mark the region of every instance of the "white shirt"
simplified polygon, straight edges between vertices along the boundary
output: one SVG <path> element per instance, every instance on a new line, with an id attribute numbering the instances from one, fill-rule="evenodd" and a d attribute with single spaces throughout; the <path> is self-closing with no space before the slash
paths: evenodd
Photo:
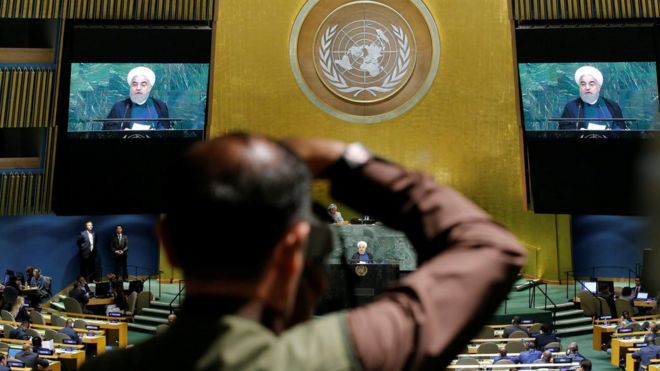
<path id="1" fill-rule="evenodd" d="M 94 245 L 93 238 L 93 234 L 89 231 L 87 231 L 89 240 L 90 242 L 90 252 L 93 251 Z"/>

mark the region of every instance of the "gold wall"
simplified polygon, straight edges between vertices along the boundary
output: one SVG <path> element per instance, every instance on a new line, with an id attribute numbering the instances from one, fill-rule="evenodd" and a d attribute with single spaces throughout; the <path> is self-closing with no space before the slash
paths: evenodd
<path id="1" fill-rule="evenodd" d="M 528 275 L 554 280 L 561 279 L 571 267 L 569 220 L 567 216 L 537 215 L 525 210 L 521 152 L 521 136 L 519 124 L 510 0 L 458 0 L 426 1 L 438 25 L 441 39 L 440 67 L 435 82 L 424 99 L 415 107 L 398 118 L 378 124 L 359 124 L 344 122 L 324 113 L 307 100 L 296 84 L 289 63 L 289 37 L 293 21 L 305 0 L 290 1 L 256 0 L 248 1 L 228 0 L 218 2 L 216 12 L 214 60 L 212 75 L 213 98 L 211 104 L 212 120 L 210 132 L 212 137 L 233 130 L 248 130 L 280 137 L 293 135 L 334 137 L 346 141 L 360 141 L 379 153 L 410 167 L 430 172 L 441 182 L 459 189 L 491 213 L 496 220 L 513 230 L 530 251 L 530 259 L 525 271 Z"/>

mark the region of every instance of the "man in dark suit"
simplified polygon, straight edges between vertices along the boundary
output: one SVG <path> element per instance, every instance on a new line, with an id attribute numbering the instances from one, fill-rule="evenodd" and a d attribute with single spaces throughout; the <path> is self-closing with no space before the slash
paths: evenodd
<path id="1" fill-rule="evenodd" d="M 535 337 L 536 348 L 541 351 L 548 344 L 554 342 L 560 342 L 560 339 L 555 336 L 552 332 L 550 324 L 543 324 L 541 327 L 541 333 Z"/>
<path id="2" fill-rule="evenodd" d="M 351 258 L 351 263 L 356 264 L 374 264 L 374 259 L 372 254 L 366 251 L 367 247 L 367 243 L 364 241 L 359 241 L 357 244 L 357 251 Z"/>
<path id="3" fill-rule="evenodd" d="M 45 368 L 49 366 L 49 362 L 45 359 L 41 359 L 38 354 L 33 352 L 33 348 L 41 348 L 41 338 L 38 337 L 33 339 L 32 344 L 24 344 L 21 352 L 17 353 L 15 357 L 18 361 L 24 362 L 26 367 L 30 367 L 36 371 L 38 368 L 38 366 Z"/>
<path id="4" fill-rule="evenodd" d="M 78 281 L 74 281 L 73 288 L 69 291 L 68 296 L 75 299 L 79 302 L 84 313 L 92 314 L 92 312 L 86 309 L 86 305 L 89 300 L 89 296 L 82 290 Z"/>
<path id="5" fill-rule="evenodd" d="M 117 233 L 113 237 L 111 243 L 111 249 L 115 262 L 115 272 L 117 275 L 122 277 L 125 282 L 128 278 L 127 267 L 127 262 L 128 240 L 127 236 L 123 232 L 123 225 L 117 225 L 115 231 Z"/>
<path id="6" fill-rule="evenodd" d="M 19 327 L 9 332 L 9 338 L 14 339 L 27 340 L 31 337 L 26 333 L 26 330 L 30 328 L 30 323 L 27 321 L 25 321 L 21 323 Z"/>
<path id="7" fill-rule="evenodd" d="M 656 346 L 654 338 L 651 334 L 645 335 L 645 342 L 647 346 L 641 348 L 637 351 L 632 354 L 632 358 L 639 359 L 640 363 L 638 370 L 641 371 L 643 370 L 642 366 L 648 366 L 651 360 L 656 358 L 660 358 L 660 347 Z"/>
<path id="8" fill-rule="evenodd" d="M 504 329 L 502 337 L 507 338 L 514 332 L 517 331 L 522 331 L 529 335 L 527 328 L 521 326 L 521 320 L 519 316 L 514 316 L 512 319 L 512 324 Z"/>
<path id="9" fill-rule="evenodd" d="M 85 221 L 85 228 L 79 235 L 77 239 L 77 244 L 79 249 L 80 263 L 80 269 L 81 275 L 85 277 L 89 281 L 95 281 L 99 279 L 99 273 L 97 269 L 98 265 L 98 257 L 97 253 L 98 247 L 97 243 L 98 239 L 97 235 L 93 230 L 93 223 L 90 221 Z"/>
<path id="10" fill-rule="evenodd" d="M 78 334 L 74 329 L 74 321 L 70 319 L 67 319 L 65 327 L 64 327 L 57 332 L 68 335 L 69 337 L 77 342 L 77 344 L 81 344 L 82 342 Z"/>

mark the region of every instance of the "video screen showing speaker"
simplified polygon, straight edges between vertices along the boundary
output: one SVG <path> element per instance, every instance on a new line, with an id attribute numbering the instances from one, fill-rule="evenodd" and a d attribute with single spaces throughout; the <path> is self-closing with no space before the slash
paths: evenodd
<path id="1" fill-rule="evenodd" d="M 660 49 L 659 27 L 651 23 L 630 25 L 602 24 L 579 25 L 569 24 L 532 22 L 516 25 L 515 35 L 517 76 L 519 85 L 519 103 L 523 141 L 528 208 L 538 213 L 626 215 L 641 215 L 643 208 L 640 165 L 646 145 L 660 132 L 660 110 L 658 88 L 657 56 Z"/>
<path id="2" fill-rule="evenodd" d="M 579 131 L 585 138 L 589 137 L 586 131 L 647 131 L 660 129 L 658 106 L 658 86 L 655 62 L 616 62 L 612 63 L 586 62 L 575 63 L 522 63 L 518 65 L 524 127 L 526 131 L 558 131 L 572 135 L 571 131 Z"/>
<path id="3" fill-rule="evenodd" d="M 203 137 L 206 115 L 209 64 L 203 63 L 72 63 L 69 97 L 68 123 L 67 130 L 70 137 L 87 139 L 110 138 L 137 139 L 141 138 L 180 137 Z"/>
<path id="4" fill-rule="evenodd" d="M 150 213 L 162 213 L 165 196 L 178 191 L 169 186 L 174 183 L 168 170 L 173 161 L 197 141 L 203 140 L 209 120 L 208 107 L 211 96 L 209 77 L 212 41 L 211 27 L 205 22 L 152 22 L 84 20 L 67 20 L 62 38 L 56 121 L 58 125 L 53 200 L 53 210 L 60 215 L 76 215 Z"/>

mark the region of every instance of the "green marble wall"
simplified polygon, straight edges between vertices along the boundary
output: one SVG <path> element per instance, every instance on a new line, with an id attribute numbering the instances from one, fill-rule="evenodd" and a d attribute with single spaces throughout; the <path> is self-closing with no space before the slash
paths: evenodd
<path id="1" fill-rule="evenodd" d="M 357 243 L 364 240 L 368 245 L 367 252 L 370 252 L 374 257 L 374 263 L 379 264 L 399 264 L 400 271 L 411 271 L 416 269 L 417 263 L 417 257 L 413 247 L 407 238 L 402 232 L 388 228 L 383 225 L 375 224 L 377 225 L 333 225 L 332 228 L 335 233 L 335 242 L 333 250 L 329 258 L 329 264 L 340 264 L 343 250 L 348 260 L 357 250 Z"/>

